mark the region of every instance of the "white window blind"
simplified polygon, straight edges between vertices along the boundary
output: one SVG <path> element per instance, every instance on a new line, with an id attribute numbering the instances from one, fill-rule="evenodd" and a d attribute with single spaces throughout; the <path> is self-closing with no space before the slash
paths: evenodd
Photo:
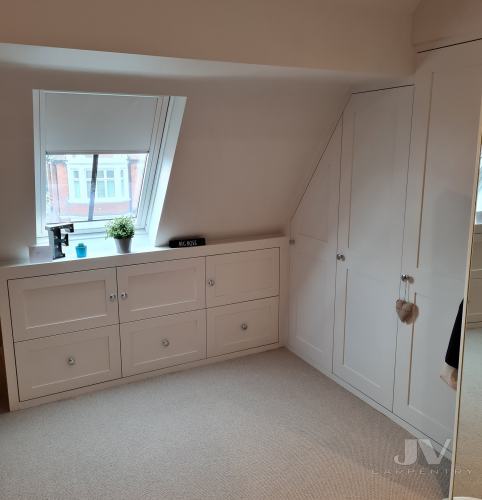
<path id="1" fill-rule="evenodd" d="M 44 92 L 43 111 L 45 119 L 45 152 L 50 153 L 80 153 L 85 152 L 94 153 L 149 152 L 158 102 L 159 97 L 123 95 L 95 94 L 54 92 Z"/>

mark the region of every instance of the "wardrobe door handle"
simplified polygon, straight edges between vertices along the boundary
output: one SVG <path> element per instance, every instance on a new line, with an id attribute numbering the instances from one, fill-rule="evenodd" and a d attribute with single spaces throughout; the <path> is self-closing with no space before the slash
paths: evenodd
<path id="1" fill-rule="evenodd" d="M 121 299 L 125 300 L 129 297 L 128 296 L 127 292 L 123 292 L 121 294 L 120 293 Z"/>
<path id="2" fill-rule="evenodd" d="M 213 287 L 215 285 L 215 281 L 213 279 L 209 279 L 207 283 L 209 285 L 207 286 Z"/>
<path id="3" fill-rule="evenodd" d="M 343 261 L 341 262 L 345 261 L 345 255 L 342 253 L 337 253 L 336 257 L 338 261 Z"/>
<path id="4" fill-rule="evenodd" d="M 109 299 L 111 302 L 115 302 L 117 298 L 117 294 L 113 293 L 109 295 Z"/>
<path id="5" fill-rule="evenodd" d="M 248 327 L 247 323 L 242 323 L 241 325 L 241 329 L 244 331 L 245 331 L 249 328 Z"/>
<path id="6" fill-rule="evenodd" d="M 75 357 L 71 356 L 67 359 L 67 364 L 70 366 L 74 366 L 76 363 Z"/>

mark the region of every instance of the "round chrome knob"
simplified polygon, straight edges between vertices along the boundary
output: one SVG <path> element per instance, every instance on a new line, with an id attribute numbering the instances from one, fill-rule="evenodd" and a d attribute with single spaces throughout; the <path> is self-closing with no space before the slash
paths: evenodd
<path id="1" fill-rule="evenodd" d="M 248 327 L 247 323 L 242 323 L 241 325 L 241 329 L 243 330 L 247 330 L 248 328 Z"/>
<path id="2" fill-rule="evenodd" d="M 112 303 L 113 302 L 117 299 L 117 294 L 113 293 L 109 295 L 109 299 Z"/>
<path id="3" fill-rule="evenodd" d="M 123 292 L 121 294 L 120 293 L 121 299 L 125 300 L 129 297 L 128 296 L 127 292 Z"/>
<path id="4" fill-rule="evenodd" d="M 209 287 L 210 286 L 211 287 L 215 285 L 215 281 L 213 279 L 209 279 L 207 283 Z"/>
<path id="5" fill-rule="evenodd" d="M 161 341 L 161 345 L 164 347 L 168 347 L 170 345 L 170 341 L 168 339 L 164 339 Z"/>
<path id="6" fill-rule="evenodd" d="M 336 257 L 338 261 L 345 261 L 345 255 L 342 253 L 337 253 Z"/>
<path id="7" fill-rule="evenodd" d="M 412 276 L 407 274 L 402 274 L 401 277 L 401 281 L 404 282 L 413 283 L 414 280 Z"/>
<path id="8" fill-rule="evenodd" d="M 67 364 L 70 366 L 72 366 L 76 364 L 76 361 L 74 357 L 72 356 L 70 356 L 67 360 Z"/>

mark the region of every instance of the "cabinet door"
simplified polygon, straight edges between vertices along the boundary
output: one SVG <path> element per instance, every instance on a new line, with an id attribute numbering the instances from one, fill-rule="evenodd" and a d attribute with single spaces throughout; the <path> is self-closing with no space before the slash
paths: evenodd
<path id="1" fill-rule="evenodd" d="M 17 367 L 20 400 L 26 400 L 98 383 L 121 377 L 120 343 L 118 326 L 110 326 L 96 329 L 21 342 L 15 344 L 15 352 Z"/>
<path id="2" fill-rule="evenodd" d="M 124 324 L 120 326 L 122 349 L 122 372 L 124 376 L 151 371 L 171 366 L 206 358 L 206 311 L 202 310 L 172 315 Z"/>
<path id="3" fill-rule="evenodd" d="M 13 333 L 15 341 L 19 341 L 114 324 L 118 322 L 117 290 L 115 269 L 99 269 L 101 270 L 84 271 L 37 277 L 12 280 L 8 283 L 12 316 Z"/>
<path id="4" fill-rule="evenodd" d="M 395 304 L 399 292 L 406 188 L 409 152 L 413 93 L 412 86 L 395 89 L 353 95 L 343 115 L 342 159 L 341 164 L 339 244 L 339 251 L 344 257 L 338 261 L 337 272 L 334 353 L 334 373 L 354 387 L 388 409 L 392 409 L 397 327 Z"/>
<path id="5" fill-rule="evenodd" d="M 207 343 L 208 357 L 215 356 L 278 342 L 278 297 L 270 298 L 212 308 L 207 310 Z"/>
<path id="6" fill-rule="evenodd" d="M 215 306 L 279 295 L 279 248 L 266 249 L 211 256 L 207 257 L 206 269 L 207 289 L 206 295 L 208 308 Z"/>
<path id="7" fill-rule="evenodd" d="M 480 103 L 482 84 L 482 68 L 450 72 L 428 71 L 417 76 L 416 104 L 414 117 L 413 152 L 410 165 L 403 263 L 403 272 L 413 276 L 409 298 L 419 306 L 419 316 L 414 325 L 401 325 L 398 341 L 394 412 L 399 416 L 439 443 L 444 444 L 446 439 L 452 437 L 455 412 L 455 392 L 439 378 L 453 325 L 464 291 L 473 184 L 480 138 L 479 133 Z"/>
<path id="8" fill-rule="evenodd" d="M 186 259 L 119 267 L 117 271 L 119 295 L 119 310 L 121 322 L 126 322 L 204 308 L 205 304 L 205 257 Z"/>
<path id="9" fill-rule="evenodd" d="M 339 190 L 342 122 L 340 121 L 325 151 L 313 177 L 291 223 L 291 236 L 295 243 L 290 249 L 290 330 L 289 343 L 291 348 L 305 359 L 321 370 L 328 372 L 332 372 L 335 286 Z"/>

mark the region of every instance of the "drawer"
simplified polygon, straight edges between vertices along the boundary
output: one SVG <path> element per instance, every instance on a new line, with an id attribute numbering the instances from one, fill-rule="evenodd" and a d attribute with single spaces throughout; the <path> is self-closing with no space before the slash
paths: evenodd
<path id="1" fill-rule="evenodd" d="M 117 271 L 119 298 L 119 313 L 121 322 L 127 322 L 205 308 L 205 257 L 200 258 L 186 259 L 120 267 Z"/>
<path id="2" fill-rule="evenodd" d="M 278 297 L 270 298 L 208 309 L 207 314 L 207 349 L 208 357 L 224 354 L 278 342 Z"/>
<path id="3" fill-rule="evenodd" d="M 120 326 L 122 351 L 122 371 L 124 376 L 155 370 L 179 364 L 206 358 L 206 317 L 205 310 L 201 310 L 124 324 Z"/>
<path id="4" fill-rule="evenodd" d="M 207 305 L 210 307 L 275 296 L 279 294 L 279 248 L 275 248 L 211 256 L 207 256 L 206 267 L 207 290 L 206 295 Z"/>
<path id="5" fill-rule="evenodd" d="M 118 309 L 116 297 L 117 289 L 115 269 L 101 269 L 96 270 L 76 272 L 45 276 L 12 280 L 8 281 L 14 340 L 18 341 L 89 329 L 118 323 Z"/>
<path id="6" fill-rule="evenodd" d="M 111 326 L 96 329 L 15 343 L 15 352 L 17 367 L 19 394 L 21 401 L 69 390 L 121 377 L 120 344 L 118 326 Z"/>

